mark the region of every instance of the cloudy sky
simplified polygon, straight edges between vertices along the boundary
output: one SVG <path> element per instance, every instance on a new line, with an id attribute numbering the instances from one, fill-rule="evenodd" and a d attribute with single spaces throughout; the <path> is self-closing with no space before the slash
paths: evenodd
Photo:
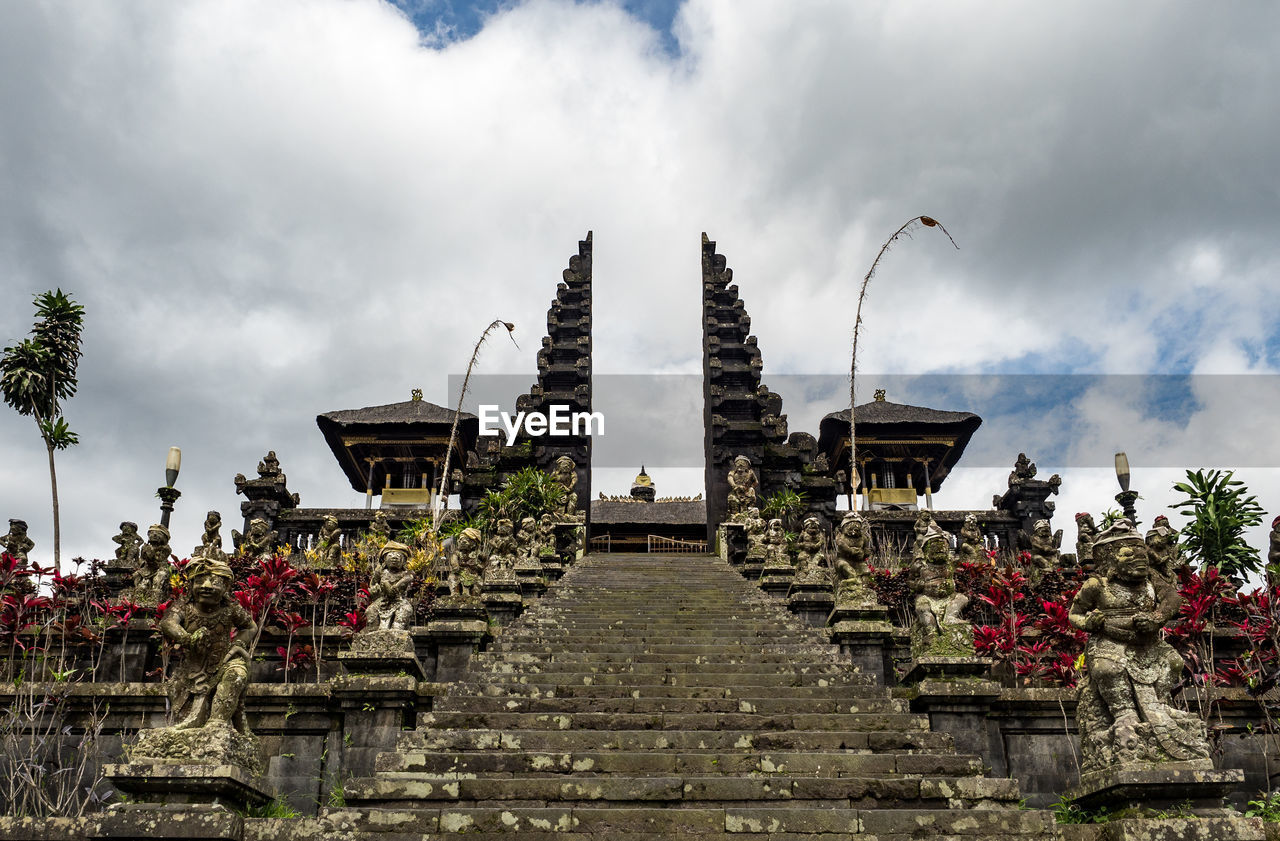
<path id="1" fill-rule="evenodd" d="M 313 420 L 319 412 L 406 400 L 415 386 L 441 404 L 482 328 L 497 316 L 515 323 L 520 347 L 497 341 L 482 355 L 481 372 L 532 378 L 547 305 L 579 238 L 594 230 L 596 374 L 693 374 L 700 370 L 699 234 L 706 230 L 733 267 L 764 356 L 766 381 L 823 374 L 835 387 L 782 394 L 795 431 L 840 405 L 857 285 L 886 236 L 917 213 L 941 219 L 961 248 L 928 229 L 895 247 L 882 263 L 864 312 L 860 399 L 885 378 L 892 399 L 985 414 L 968 469 L 956 470 L 937 502 L 944 507 L 984 507 L 1021 449 L 1065 478 L 1058 527 L 1076 511 L 1113 507 L 1112 453 L 1128 450 L 1147 519 L 1168 503 L 1179 467 L 1235 467 L 1269 511 L 1280 513 L 1277 367 L 1280 363 L 1280 105 L 1280 9 L 1271 4 L 1111 3 L 662 1 L 613 2 L 410 0 L 155 0 L 135 3 L 33 0 L 5 5 L 0 48 L 0 342 L 19 340 L 31 328 L 31 295 L 60 286 L 87 307 L 79 393 L 65 408 L 82 445 L 59 456 L 65 555 L 107 556 L 119 521 L 154 522 L 167 447 L 184 448 L 174 548 L 194 546 L 208 508 L 238 520 L 232 479 L 273 447 L 304 505 L 358 505 Z M 0 411 L 0 515 L 28 519 L 41 553 L 51 548 L 47 463 L 33 422 Z M 643 445 L 633 459 L 647 462 L 662 495 L 701 491 L 701 466 Z M 659 420 L 679 453 L 700 448 L 697 410 Z M 596 489 L 624 493 L 635 466 L 596 465 Z M 1034 385 L 1032 397 L 1011 408 L 1009 374 Z"/>

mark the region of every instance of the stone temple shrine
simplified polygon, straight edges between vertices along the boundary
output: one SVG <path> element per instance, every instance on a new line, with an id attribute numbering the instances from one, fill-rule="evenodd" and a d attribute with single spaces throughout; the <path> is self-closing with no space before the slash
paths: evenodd
<path id="1" fill-rule="evenodd" d="M 729 264 L 704 233 L 701 240 L 704 493 L 664 498 L 661 469 L 643 466 L 622 494 L 592 488 L 590 435 L 481 437 L 476 417 L 422 399 L 325 412 L 315 420 L 346 484 L 366 497 L 356 508 L 306 508 L 273 452 L 227 485 L 240 502 L 240 520 L 224 542 L 221 513 L 209 511 L 201 535 L 172 535 L 166 519 L 181 495 L 168 480 L 161 524 L 125 521 L 101 560 L 53 578 L 21 519 L 12 519 L 0 570 L 4 777 L 0 839 L 205 839 L 221 841 L 407 841 L 411 839 L 892 841 L 1047 838 L 1065 841 L 1260 841 L 1280 834 L 1240 810 L 1272 788 L 1277 761 L 1267 663 L 1275 664 L 1271 584 L 1255 592 L 1189 564 L 1167 519 L 1141 510 L 1126 467 L 1117 504 L 1074 515 L 1075 540 L 1064 545 L 1054 505 L 1060 484 L 1008 441 L 1012 471 L 986 507 L 939 509 L 934 499 L 983 421 L 964 409 L 901 405 L 882 391 L 855 409 L 834 404 L 816 431 L 791 430 L 781 395 L 768 387 L 762 349 Z M 592 411 L 592 233 L 585 235 L 555 285 L 534 381 L 507 409 Z M 1207 612 L 1207 592 L 1234 594 Z M 1275 528 L 1271 561 L 1280 569 L 1280 527 Z"/>

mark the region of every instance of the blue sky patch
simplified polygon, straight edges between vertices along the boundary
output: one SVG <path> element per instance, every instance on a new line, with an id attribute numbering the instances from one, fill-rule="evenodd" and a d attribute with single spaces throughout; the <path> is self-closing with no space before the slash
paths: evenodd
<path id="1" fill-rule="evenodd" d="M 470 38 L 482 29 L 486 20 L 500 10 L 520 5 L 512 0 L 389 0 L 409 17 L 430 44 L 441 46 Z M 679 46 L 672 32 L 673 21 L 683 0 L 622 0 L 621 7 L 631 16 L 646 23 L 659 33 L 663 49 L 669 56 L 679 55 Z"/>

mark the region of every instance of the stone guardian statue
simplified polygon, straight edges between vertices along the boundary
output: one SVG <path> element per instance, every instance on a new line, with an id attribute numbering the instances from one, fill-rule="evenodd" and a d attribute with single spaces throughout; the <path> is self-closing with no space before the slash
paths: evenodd
<path id="1" fill-rule="evenodd" d="M 1198 716 L 1173 707 L 1171 692 L 1183 669 L 1183 660 L 1161 637 L 1160 630 L 1177 612 L 1181 602 L 1174 587 L 1154 576 L 1145 540 L 1128 521 L 1122 520 L 1100 534 L 1093 546 L 1095 564 L 1107 573 L 1089 578 L 1073 600 L 1069 615 L 1073 626 L 1090 634 L 1084 653 L 1086 674 L 1078 689 L 1077 721 L 1080 734 L 1084 773 L 1122 767 L 1147 767 L 1157 763 L 1199 761 L 1209 768 L 1209 747 L 1205 725 Z"/>

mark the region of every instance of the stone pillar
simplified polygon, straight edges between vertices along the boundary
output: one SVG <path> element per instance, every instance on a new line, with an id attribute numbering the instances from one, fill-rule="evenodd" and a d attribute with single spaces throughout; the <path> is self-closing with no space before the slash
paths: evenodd
<path id="1" fill-rule="evenodd" d="M 817 569 L 802 578 L 798 577 L 794 579 L 788 592 L 788 609 L 810 626 L 820 628 L 826 626 L 835 603 L 827 569 Z"/>
<path id="2" fill-rule="evenodd" d="M 419 680 L 414 676 L 391 673 L 347 674 L 336 677 L 331 681 L 331 694 L 343 713 L 343 773 L 351 777 L 370 776 L 374 773 L 377 756 L 381 753 L 395 750 L 397 737 L 403 729 L 415 725 Z"/>
<path id="3" fill-rule="evenodd" d="M 789 562 L 780 561 L 778 562 L 768 562 L 763 566 L 759 580 L 759 586 L 767 593 L 779 599 L 785 599 L 790 589 L 792 581 L 795 575 L 795 569 Z"/>
<path id="4" fill-rule="evenodd" d="M 436 603 L 427 627 L 427 634 L 436 653 L 434 682 L 447 682 L 460 680 L 468 668 L 472 655 L 478 651 L 488 635 L 488 616 L 484 607 L 480 604 L 454 603 Z"/>
<path id="5" fill-rule="evenodd" d="M 932 731 L 951 733 L 958 753 L 984 756 L 989 747 L 988 718 L 993 704 L 1001 697 L 1001 685 L 985 677 L 990 671 L 990 661 L 982 658 L 921 658 L 930 661 L 953 660 L 975 661 L 964 664 L 914 661 L 908 679 L 919 678 L 921 670 L 927 670 L 911 700 L 911 711 L 928 714 Z"/>
<path id="6" fill-rule="evenodd" d="M 498 626 L 505 626 L 514 621 L 523 610 L 522 584 L 513 572 L 484 581 L 482 585 L 482 598 L 488 617 Z"/>
<path id="7" fill-rule="evenodd" d="M 891 686 L 895 681 L 892 656 L 892 643 L 894 628 L 888 620 L 888 609 L 874 602 L 858 604 L 838 600 L 828 620 L 830 637 L 833 643 L 840 646 L 842 655 L 861 673 L 872 677 L 879 686 Z"/>
<path id="8" fill-rule="evenodd" d="M 514 567 L 514 573 L 518 581 L 519 591 L 526 599 L 540 597 L 545 591 L 547 587 L 543 572 L 543 565 L 538 557 L 528 557 L 518 560 Z"/>
<path id="9" fill-rule="evenodd" d="M 746 561 L 747 542 L 746 529 L 745 525 L 740 523 L 723 523 L 720 527 L 719 539 L 721 548 L 721 557 L 736 568 L 740 568 Z"/>

